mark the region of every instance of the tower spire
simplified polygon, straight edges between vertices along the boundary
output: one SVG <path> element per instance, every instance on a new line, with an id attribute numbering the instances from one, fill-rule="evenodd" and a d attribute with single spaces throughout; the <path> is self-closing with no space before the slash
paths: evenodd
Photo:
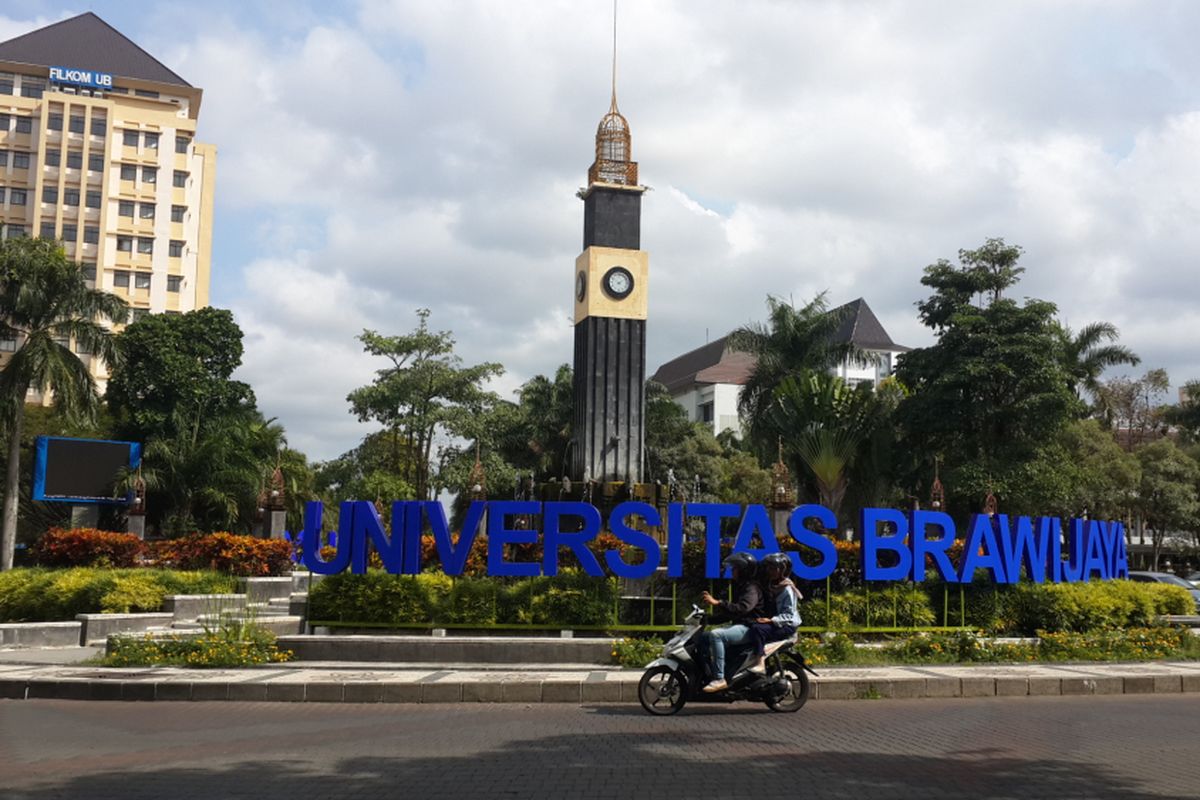
<path id="1" fill-rule="evenodd" d="M 617 69 L 617 0 L 613 2 L 613 33 L 612 78 L 610 108 L 599 124 L 596 137 L 596 158 L 588 173 L 589 184 L 606 183 L 629 186 L 638 186 L 637 165 L 631 158 L 631 138 L 628 122 L 618 110 L 616 89 Z"/>
<path id="2" fill-rule="evenodd" d="M 618 0 L 613 0 L 613 41 L 612 64 L 612 88 L 610 109 L 610 113 L 618 113 L 616 90 L 617 82 L 617 6 Z"/>

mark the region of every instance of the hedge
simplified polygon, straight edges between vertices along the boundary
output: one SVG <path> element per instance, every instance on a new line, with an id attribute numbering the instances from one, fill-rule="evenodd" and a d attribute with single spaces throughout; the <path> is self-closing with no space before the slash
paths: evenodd
<path id="1" fill-rule="evenodd" d="M 73 529 L 50 528 L 31 548 L 31 557 L 36 565 L 52 567 L 102 566 L 117 567 L 134 567 L 144 548 L 143 543 L 135 534 L 117 533 L 85 528 Z"/>
<path id="2" fill-rule="evenodd" d="M 273 540 L 219 532 L 206 535 L 194 535 L 151 543 L 149 550 L 153 560 L 160 565 L 186 570 L 213 570 L 237 576 L 278 576 L 290 571 L 292 567 L 292 545 L 284 540 Z"/>
<path id="3" fill-rule="evenodd" d="M 431 572 L 413 576 L 397 575 L 371 570 L 362 575 L 344 574 L 330 576 L 313 586 L 309 599 L 309 619 L 377 625 L 397 624 L 523 624 L 581 626 L 615 625 L 614 608 L 618 593 L 618 582 L 614 579 L 595 578 L 574 570 L 564 570 L 554 577 L 539 577 L 514 581 L 491 578 L 451 578 L 439 573 Z"/>
<path id="4" fill-rule="evenodd" d="M 171 594 L 196 594 L 229 593 L 237 590 L 234 577 L 210 572 L 193 572 L 152 569 L 124 569 L 78 568 L 55 570 L 34 567 L 0 572 L 0 622 L 71 621 L 79 613 L 119 613 L 159 611 L 165 596 Z"/>

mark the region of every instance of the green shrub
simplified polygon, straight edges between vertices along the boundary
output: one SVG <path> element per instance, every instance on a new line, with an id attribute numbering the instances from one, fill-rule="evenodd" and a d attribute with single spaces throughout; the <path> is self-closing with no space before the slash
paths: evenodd
<path id="1" fill-rule="evenodd" d="M 346 573 L 330 576 L 314 585 L 309 597 L 309 617 L 315 620 L 380 624 L 431 623 L 435 620 L 435 613 L 450 593 L 451 579 L 442 574 L 396 575 L 373 570 L 361 575 Z"/>
<path id="2" fill-rule="evenodd" d="M 80 568 L 64 569 L 28 568 L 0 573 L 0 622 L 73 620 L 80 613 L 123 613 L 129 611 L 154 611 L 161 607 L 163 595 L 170 594 L 205 593 L 226 593 L 236 589 L 233 577 L 212 573 L 178 573 L 165 570 Z"/>
<path id="3" fill-rule="evenodd" d="M 165 665 L 195 667 L 238 667 L 291 660 L 292 652 L 278 648 L 274 634 L 254 626 L 243 626 L 235 633 L 225 630 L 207 632 L 198 636 L 173 635 L 164 637 L 144 636 L 116 636 L 110 642 L 109 654 L 103 659 L 103 665 L 116 667 Z"/>
<path id="4" fill-rule="evenodd" d="M 1181 614 L 1194 612 L 1195 605 L 1189 593 L 1181 587 L 1119 580 L 1078 583 L 1020 583 L 1003 592 L 1002 628 L 1026 635 L 1033 635 L 1038 631 L 1061 632 L 1082 632 L 1116 628 L 1143 627 L 1152 624 L 1157 616 L 1164 614 Z"/>
<path id="5" fill-rule="evenodd" d="M 849 590 L 832 596 L 827 615 L 826 602 L 822 599 L 801 603 L 800 610 L 803 625 L 835 630 L 851 627 L 918 627 L 934 625 L 937 619 L 928 595 L 919 589 L 908 585 L 894 585 L 884 588 L 873 588 L 869 593 L 864 589 Z"/>
<path id="6" fill-rule="evenodd" d="M 449 623 L 487 625 L 496 623 L 498 618 L 498 603 L 501 587 L 494 580 L 483 578 L 476 579 L 459 579 L 454 582 L 438 615 L 438 621 Z"/>
<path id="7" fill-rule="evenodd" d="M 620 666 L 642 668 L 662 654 L 663 642 L 656 638 L 627 637 L 613 642 L 612 656 Z"/>

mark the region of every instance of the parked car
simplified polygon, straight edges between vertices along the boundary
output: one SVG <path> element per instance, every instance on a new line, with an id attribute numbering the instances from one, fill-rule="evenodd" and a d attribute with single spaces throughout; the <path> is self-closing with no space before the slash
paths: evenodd
<path id="1" fill-rule="evenodd" d="M 1186 579 L 1198 588 L 1200 588 L 1200 572 L 1195 572 L 1189 575 L 1188 575 Z"/>
<path id="2" fill-rule="evenodd" d="M 1146 571 L 1130 571 L 1127 576 L 1131 580 L 1141 582 L 1156 582 L 1183 587 L 1189 591 L 1196 603 L 1197 613 L 1200 614 L 1200 589 L 1194 584 L 1173 574 L 1169 573 Z"/>

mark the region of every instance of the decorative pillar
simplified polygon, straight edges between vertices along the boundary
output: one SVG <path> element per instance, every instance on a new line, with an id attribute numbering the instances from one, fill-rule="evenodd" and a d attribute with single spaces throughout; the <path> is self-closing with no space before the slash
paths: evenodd
<path id="1" fill-rule="evenodd" d="M 127 532 L 136 535 L 140 540 L 145 540 L 146 486 L 139 470 L 133 485 L 133 497 L 127 515 Z"/>
<path id="2" fill-rule="evenodd" d="M 286 518 L 284 480 L 281 469 L 277 466 L 272 475 L 268 496 L 269 520 L 269 528 L 268 539 L 283 539 L 286 526 Z"/>

